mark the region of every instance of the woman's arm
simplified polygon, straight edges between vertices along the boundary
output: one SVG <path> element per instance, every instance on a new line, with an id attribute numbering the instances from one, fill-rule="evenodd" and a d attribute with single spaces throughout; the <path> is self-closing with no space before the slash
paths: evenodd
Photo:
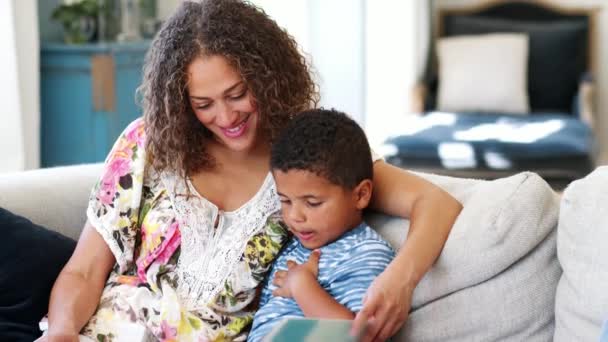
<path id="1" fill-rule="evenodd" d="M 420 280 L 430 268 L 439 255 L 454 223 L 462 208 L 461 204 L 449 194 L 433 184 L 411 173 L 380 161 L 374 164 L 374 190 L 370 207 L 384 213 L 410 219 L 410 228 L 406 241 L 391 264 L 373 283 L 367 293 L 363 308 L 356 317 L 353 331 L 360 329 L 366 322 L 366 341 L 376 340 L 384 340 L 393 335 L 405 322 L 410 308 L 413 291 Z"/>
<path id="2" fill-rule="evenodd" d="M 73 254 L 59 275 L 52 289 L 49 307 L 49 325 L 48 338 L 51 342 L 54 336 L 76 336 L 93 314 L 99 302 L 104 285 L 115 262 L 115 258 L 104 240 L 91 224 L 87 221 Z"/>

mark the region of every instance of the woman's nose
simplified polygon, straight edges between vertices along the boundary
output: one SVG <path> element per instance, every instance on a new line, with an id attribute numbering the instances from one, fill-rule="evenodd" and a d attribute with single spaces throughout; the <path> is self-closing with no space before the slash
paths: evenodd
<path id="1" fill-rule="evenodd" d="M 238 122 L 239 116 L 237 111 L 232 108 L 229 104 L 224 102 L 218 104 L 218 111 L 216 115 L 217 120 L 217 124 L 221 127 L 225 128 L 229 128 L 235 126 Z"/>

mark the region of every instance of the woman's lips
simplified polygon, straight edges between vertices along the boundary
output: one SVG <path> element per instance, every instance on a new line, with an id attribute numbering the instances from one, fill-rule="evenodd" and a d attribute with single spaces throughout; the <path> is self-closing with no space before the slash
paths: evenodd
<path id="1" fill-rule="evenodd" d="M 221 129 L 224 135 L 229 138 L 237 138 L 243 135 L 246 131 L 248 125 L 248 121 L 250 117 L 250 115 L 249 115 L 239 124 L 231 128 L 223 128 Z"/>

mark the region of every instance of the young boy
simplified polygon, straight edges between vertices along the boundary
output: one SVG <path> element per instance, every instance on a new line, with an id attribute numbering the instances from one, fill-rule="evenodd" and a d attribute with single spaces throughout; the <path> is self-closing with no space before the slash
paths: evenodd
<path id="1" fill-rule="evenodd" d="M 372 190 L 373 162 L 370 149 L 364 133 L 358 124 L 339 111 L 319 109 L 302 113 L 294 118 L 273 144 L 271 155 L 271 167 L 282 205 L 282 215 L 294 238 L 285 247 L 277 259 L 262 291 L 259 311 L 255 315 L 248 341 L 259 341 L 271 331 L 272 327 L 287 317 L 309 317 L 329 319 L 354 319 L 355 313 L 361 309 L 364 295 L 374 278 L 382 272 L 394 257 L 394 253 L 389 244 L 363 222 L 362 213 L 370 201 Z"/>

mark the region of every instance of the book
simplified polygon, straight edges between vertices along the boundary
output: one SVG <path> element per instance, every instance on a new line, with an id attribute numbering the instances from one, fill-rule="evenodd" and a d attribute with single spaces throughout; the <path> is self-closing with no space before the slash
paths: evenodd
<path id="1" fill-rule="evenodd" d="M 263 340 L 263 342 L 316 342 L 321 341 L 344 342 L 356 342 L 360 340 L 361 332 L 356 336 L 351 336 L 350 331 L 352 324 L 352 320 L 333 320 L 321 319 L 299 318 L 286 318 L 276 325 L 271 331 Z"/>

